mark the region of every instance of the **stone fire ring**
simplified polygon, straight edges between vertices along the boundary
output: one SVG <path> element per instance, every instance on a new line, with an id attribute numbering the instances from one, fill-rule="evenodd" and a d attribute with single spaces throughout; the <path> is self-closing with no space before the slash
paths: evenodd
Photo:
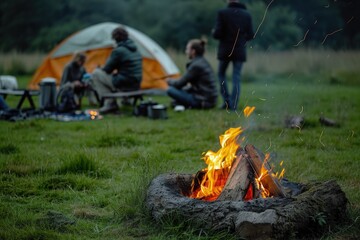
<path id="1" fill-rule="evenodd" d="M 265 238 L 286 239 L 294 237 L 303 237 L 309 235 L 313 236 L 336 225 L 348 219 L 347 208 L 348 200 L 338 184 L 333 180 L 317 183 L 305 184 L 298 184 L 300 190 L 295 195 L 293 190 L 286 198 L 274 198 L 256 199 L 248 201 L 218 201 L 208 202 L 190 198 L 184 195 L 189 192 L 192 180 L 195 175 L 187 174 L 178 174 L 171 173 L 160 175 L 152 180 L 148 189 L 146 201 L 146 205 L 152 216 L 157 222 L 161 222 L 167 219 L 177 218 L 187 222 L 203 231 L 226 231 L 240 237 L 248 239 Z"/>

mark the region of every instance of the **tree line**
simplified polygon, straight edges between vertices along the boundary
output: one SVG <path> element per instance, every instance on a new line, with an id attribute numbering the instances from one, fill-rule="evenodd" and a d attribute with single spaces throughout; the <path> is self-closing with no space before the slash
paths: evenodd
<path id="1" fill-rule="evenodd" d="M 0 32 L 0 51 L 5 52 L 11 51 L 32 52 L 36 51 L 45 52 L 51 49 L 62 40 L 73 33 L 91 25 L 102 22 L 115 22 L 127 25 L 144 32 L 165 48 L 183 49 L 187 41 L 192 38 L 206 37 L 211 45 L 215 43 L 211 36 L 211 30 L 214 25 L 217 10 L 226 6 L 226 2 L 218 0 L 121 0 L 64 0 L 60 1 L 38 0 L 1 0 L 0 5 L 0 19 L 1 23 Z M 360 47 L 360 31 L 359 24 L 360 0 L 314 0 L 310 1 L 296 0 L 243 0 L 253 17 L 254 30 L 256 34 L 255 38 L 251 43 L 251 47 L 262 50 L 281 50 L 302 47 L 321 47 L 337 49 L 352 49 Z"/>

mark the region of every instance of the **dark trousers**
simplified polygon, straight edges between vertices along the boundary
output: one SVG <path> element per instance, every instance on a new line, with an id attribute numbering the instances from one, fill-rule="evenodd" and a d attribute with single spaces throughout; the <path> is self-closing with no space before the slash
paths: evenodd
<path id="1" fill-rule="evenodd" d="M 188 108 L 201 108 L 201 102 L 195 99 L 195 97 L 190 93 L 186 91 L 172 87 L 173 86 L 170 86 L 167 91 L 167 94 L 172 98 L 180 105 L 182 105 Z"/>
<path id="2" fill-rule="evenodd" d="M 220 92 L 222 96 L 224 102 L 224 106 L 232 110 L 236 110 L 237 109 L 241 91 L 241 72 L 243 64 L 244 63 L 240 61 L 220 60 L 219 59 L 218 74 L 218 78 L 220 86 Z M 231 61 L 233 66 L 232 77 L 232 90 L 230 94 L 229 90 L 228 85 L 226 78 L 226 71 L 230 63 Z"/>

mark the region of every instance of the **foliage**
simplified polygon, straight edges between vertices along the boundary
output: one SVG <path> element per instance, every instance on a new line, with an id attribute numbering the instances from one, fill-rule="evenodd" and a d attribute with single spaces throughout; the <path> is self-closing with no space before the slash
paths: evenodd
<path id="1" fill-rule="evenodd" d="M 205 36 L 211 39 L 211 30 L 214 24 L 217 9 L 223 8 L 227 5 L 222 1 L 213 1 L 199 0 L 195 1 L 173 0 L 170 5 L 167 0 L 128 0 L 124 1 L 106 0 L 70 0 L 58 1 L 36 0 L 31 1 L 19 0 L 2 0 L 0 4 L 0 34 L 2 38 L 0 45 L 0 51 L 10 51 L 14 50 L 32 52 L 37 50 L 48 51 L 59 42 L 72 33 L 93 24 L 108 21 L 122 23 L 141 30 L 157 41 L 165 48 L 183 49 L 187 40 L 196 37 Z M 306 35 L 302 45 L 315 47 L 322 46 L 337 48 L 354 48 L 359 46 L 360 31 L 358 27 L 359 19 L 355 17 L 360 8 L 359 2 L 351 0 L 316 0 L 304 3 L 300 0 L 289 1 L 285 0 L 270 1 L 266 0 L 244 0 L 254 17 L 254 28 L 257 29 L 261 23 L 262 18 L 266 15 L 266 20 L 260 28 L 259 36 L 254 43 L 255 47 L 266 49 L 270 46 L 275 49 L 291 48 Z M 339 31 L 329 37 L 327 36 L 335 31 Z"/>
<path id="2" fill-rule="evenodd" d="M 162 1 L 162 6 L 168 5 L 169 10 L 172 14 L 163 15 L 160 19 L 155 31 L 156 35 L 155 39 L 158 39 L 161 45 L 183 50 L 187 41 L 193 38 L 199 38 L 203 36 L 209 39 L 211 38 L 211 30 L 215 22 L 216 10 L 223 6 L 217 2 L 193 1 L 176 1 L 170 5 L 166 1 Z M 156 11 L 152 3 L 149 7 L 155 11 Z M 187 14 L 190 10 L 193 14 Z M 154 12 L 150 10 L 149 12 Z"/>
<path id="3" fill-rule="evenodd" d="M 328 0 L 324 0 L 310 1 L 305 3 L 301 0 L 294 0 L 290 1 L 284 0 L 274 1 L 274 6 L 284 5 L 289 7 L 297 12 L 298 16 L 296 24 L 302 29 L 304 33 L 308 31 L 308 33 L 304 42 L 307 46 L 319 46 L 323 45 L 335 48 L 350 48 L 359 47 L 359 43 L 354 40 L 360 36 L 359 23 L 359 19 L 355 17 L 360 8 L 360 2 L 351 0 L 340 0 L 336 1 Z"/>
<path id="4" fill-rule="evenodd" d="M 74 18 L 70 21 L 65 24 L 58 24 L 54 26 L 45 27 L 41 28 L 41 29 L 36 37 L 31 42 L 31 49 L 41 50 L 44 49 L 51 49 L 56 46 L 56 44 L 60 42 L 60 40 L 64 39 L 74 32 L 74 29 L 80 29 L 86 26 Z"/>
<path id="5" fill-rule="evenodd" d="M 326 225 L 326 216 L 323 212 L 319 212 L 321 213 L 318 213 L 314 216 L 311 217 L 313 221 L 321 227 L 325 225 Z"/>
<path id="6" fill-rule="evenodd" d="M 260 2 L 249 5 L 249 11 L 252 13 L 253 17 L 254 26 L 258 26 L 258 28 L 253 30 L 256 32 L 255 39 L 251 42 L 249 44 L 256 47 L 261 49 L 265 49 L 282 50 L 292 48 L 301 37 L 301 29 L 295 23 L 296 17 L 296 13 L 289 8 L 280 6 L 276 8 L 270 9 L 266 14 L 266 16 L 263 16 L 267 6 L 263 2 Z"/>

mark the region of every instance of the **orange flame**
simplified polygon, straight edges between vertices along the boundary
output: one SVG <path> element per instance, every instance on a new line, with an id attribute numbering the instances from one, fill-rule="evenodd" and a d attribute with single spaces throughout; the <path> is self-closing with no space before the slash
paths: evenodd
<path id="1" fill-rule="evenodd" d="M 190 196 L 190 197 L 199 199 L 203 199 L 209 201 L 216 200 L 220 194 L 225 184 L 227 179 L 233 162 L 236 157 L 236 153 L 240 145 L 238 142 L 238 140 L 243 131 L 241 127 L 236 128 L 231 128 L 227 130 L 224 134 L 219 137 L 221 148 L 216 153 L 210 150 L 204 154 L 203 159 L 207 165 L 207 168 L 203 169 L 205 173 L 204 177 L 203 177 L 199 188 L 194 190 Z M 255 107 L 249 107 L 247 106 L 244 110 L 244 114 L 247 118 L 255 109 Z M 240 141 L 241 142 L 245 141 L 243 137 Z M 193 182 L 192 186 L 194 189 L 195 182 Z"/>
<path id="2" fill-rule="evenodd" d="M 245 117 L 249 117 L 255 109 L 254 105 L 253 107 L 246 106 L 244 110 L 243 110 Z"/>
<path id="3" fill-rule="evenodd" d="M 253 191 L 253 186 L 254 185 L 250 184 L 246 194 L 244 197 L 245 202 L 246 201 L 251 200 L 253 199 L 254 189 Z"/>
<path id="4" fill-rule="evenodd" d="M 280 174 L 278 172 L 274 173 L 272 173 L 272 169 L 269 170 L 264 166 L 269 162 L 270 158 L 270 154 L 267 153 L 265 156 L 262 166 L 260 176 L 259 175 L 256 179 L 255 177 L 256 186 L 260 191 L 261 196 L 264 198 L 271 197 L 270 193 L 264 186 L 262 181 L 268 174 L 272 174 L 270 175 L 275 178 L 280 179 L 282 178 L 285 172 L 285 169 L 283 168 Z M 280 164 L 281 167 L 283 164 L 283 160 Z"/>
<path id="5" fill-rule="evenodd" d="M 204 169 L 205 175 L 202 180 L 200 187 L 197 191 L 194 191 L 190 197 L 199 199 L 214 200 L 219 196 L 226 182 L 233 161 L 236 157 L 236 152 L 240 145 L 236 142 L 243 131 L 240 126 L 237 128 L 231 128 L 226 131 L 225 134 L 220 136 L 220 144 L 222 148 L 217 152 L 209 151 L 205 153 L 203 159 L 207 165 L 207 168 Z"/>
<path id="6" fill-rule="evenodd" d="M 99 118 L 99 112 L 95 110 L 90 110 L 92 109 L 86 111 L 86 112 L 89 116 L 91 120 L 95 120 L 95 119 Z"/>

